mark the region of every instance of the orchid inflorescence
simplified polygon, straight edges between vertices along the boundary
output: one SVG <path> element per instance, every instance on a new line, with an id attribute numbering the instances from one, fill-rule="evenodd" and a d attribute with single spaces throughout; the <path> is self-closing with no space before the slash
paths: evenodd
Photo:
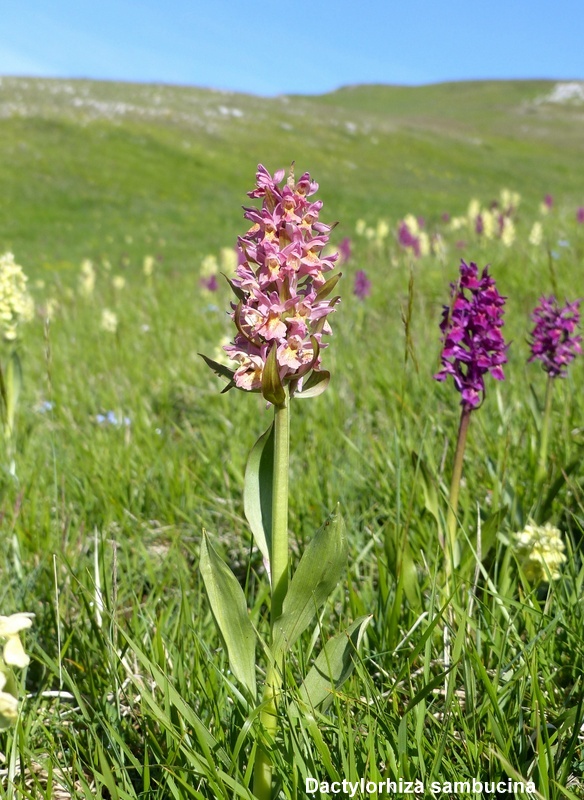
<path id="1" fill-rule="evenodd" d="M 357 270 L 355 275 L 353 293 L 360 300 L 364 300 L 371 295 L 371 282 L 364 270 Z"/>
<path id="2" fill-rule="evenodd" d="M 470 409 L 478 407 L 482 401 L 485 392 L 484 375 L 489 372 L 497 380 L 504 380 L 503 366 L 507 361 L 507 347 L 501 331 L 503 324 L 503 309 L 506 298 L 500 295 L 486 266 L 479 278 L 477 265 L 473 262 L 468 265 L 461 260 L 459 281 L 451 285 L 451 303 L 444 307 L 441 325 L 443 349 L 441 357 L 442 367 L 433 377 L 439 381 L 445 381 L 448 375 L 452 375 L 457 389 L 461 394 L 461 405 Z"/>
<path id="3" fill-rule="evenodd" d="M 231 373 L 229 386 L 248 391 L 261 391 L 266 399 L 274 402 L 274 380 L 277 394 L 285 384 L 289 384 L 291 394 L 328 377 L 321 367 L 322 336 L 332 333 L 327 318 L 340 298 L 326 299 L 337 283 L 339 274 L 326 281 L 324 274 L 334 268 L 338 255 L 322 255 L 332 227 L 318 220 L 323 201 L 309 199 L 319 188 L 306 172 L 296 182 L 292 168 L 284 186 L 279 186 L 284 176 L 284 170 L 277 171 L 273 176 L 260 164 L 256 176 L 256 188 L 247 196 L 262 199 L 262 209 L 244 208 L 244 216 L 252 222 L 252 227 L 238 241 L 239 260 L 235 279 L 228 280 L 238 300 L 232 306 L 237 333 L 233 342 L 224 348 L 230 358 L 240 365 Z"/>
<path id="4" fill-rule="evenodd" d="M 567 365 L 582 351 L 581 343 L 582 336 L 574 334 L 580 322 L 579 306 L 581 301 L 577 300 L 560 307 L 556 299 L 553 295 L 549 297 L 541 297 L 531 316 L 535 326 L 531 333 L 531 355 L 528 361 L 541 360 L 543 368 L 551 378 L 567 376 Z"/>

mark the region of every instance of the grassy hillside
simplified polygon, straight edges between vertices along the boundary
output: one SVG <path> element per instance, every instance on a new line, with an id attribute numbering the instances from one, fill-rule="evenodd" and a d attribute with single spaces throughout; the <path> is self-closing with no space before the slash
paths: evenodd
<path id="1" fill-rule="evenodd" d="M 471 194 L 488 199 L 506 185 L 524 194 L 526 207 L 533 209 L 546 191 L 571 202 L 582 202 L 584 175 L 584 140 L 581 135 L 582 106 L 545 102 L 555 85 L 548 82 L 489 82 L 412 87 L 361 86 L 345 88 L 324 96 L 264 98 L 181 87 L 3 78 L 0 85 L 0 213 L 0 248 L 12 248 L 32 271 L 85 257 L 140 260 L 146 252 L 160 253 L 173 268 L 188 269 L 207 250 L 232 243 L 241 226 L 240 202 L 259 161 L 274 169 L 295 160 L 300 170 L 309 169 L 320 181 L 325 202 L 333 200 L 342 235 L 350 234 L 357 217 L 399 217 L 411 210 L 427 215 L 464 210 Z"/>
<path id="2" fill-rule="evenodd" d="M 584 358 L 578 355 L 552 389 L 539 363 L 528 363 L 530 314 L 541 294 L 574 300 L 583 293 L 584 225 L 575 212 L 584 202 L 583 107 L 573 91 L 548 82 L 476 83 L 413 88 L 369 86 L 345 88 L 322 97 L 260 98 L 188 88 L 2 78 L 0 89 L 0 254 L 10 248 L 26 272 L 37 311 L 13 343 L 0 336 L 0 411 L 13 400 L 23 369 L 15 427 L 0 413 L 0 648 L 0 800 L 234 800 L 257 800 L 252 774 L 263 742 L 260 695 L 246 694 L 218 632 L 201 579 L 201 537 L 204 528 L 245 592 L 244 612 L 265 642 L 271 637 L 270 592 L 265 563 L 251 535 L 242 494 L 248 453 L 273 416 L 260 394 L 228 392 L 197 353 L 221 358 L 221 340 L 234 338 L 229 286 L 221 279 L 213 292 L 200 285 L 203 256 L 233 257 L 233 245 L 249 226 L 241 215 L 260 160 L 273 172 L 293 161 L 319 181 L 323 222 L 339 221 L 331 240 L 351 239 L 322 364 L 332 376 L 323 396 L 291 403 L 288 531 L 291 574 L 331 511 L 339 507 L 347 525 L 348 564 L 317 616 L 288 652 L 273 753 L 274 800 L 337 797 L 328 781 L 423 781 L 427 797 L 477 800 L 482 790 L 452 788 L 456 782 L 505 781 L 484 797 L 571 800 L 584 798 L 584 391 Z M 461 404 L 452 382 L 431 380 L 440 365 L 440 318 L 462 257 L 490 267 L 505 302 L 505 381 L 486 379 L 486 394 L 469 425 L 454 532 L 462 557 L 450 580 L 444 549 Z M 324 681 L 329 708 L 308 708 L 298 688 L 324 642 L 337 635 L 342 649 L 342 686 Z M 14 664 L 15 681 L 3 681 L 7 614 L 35 613 L 21 637 L 31 661 Z M 250 668 L 261 690 L 272 661 L 258 642 Z M 544 543 L 525 555 L 516 544 L 533 519 Z M 358 655 L 349 647 L 346 630 L 362 617 L 368 622 Z M 399 240 L 397 222 L 407 214 L 420 249 Z M 357 270 L 366 270 L 372 292 L 360 298 L 353 290 Z M 534 781 L 537 793 L 506 789 L 509 779 Z M 360 800 L 401 794 L 389 789 L 352 792 Z M 304 577 L 337 560 L 328 553 Z M 307 777 L 324 783 L 310 795 L 304 790 Z M 554 196 L 553 208 L 539 207 L 546 192 Z M 325 568 L 310 605 L 330 576 Z M 154 258 L 151 275 L 143 271 L 144 256 Z M 523 197 L 503 200 L 504 186 Z M 491 315 L 492 293 L 480 313 Z"/>

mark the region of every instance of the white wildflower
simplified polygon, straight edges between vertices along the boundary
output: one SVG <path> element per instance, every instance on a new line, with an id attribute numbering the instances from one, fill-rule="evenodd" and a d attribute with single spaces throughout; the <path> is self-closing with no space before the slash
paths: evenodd
<path id="1" fill-rule="evenodd" d="M 7 678 L 3 671 L 0 671 L 0 730 L 5 730 L 17 721 L 18 713 L 18 700 L 13 694 L 3 691 L 7 682 Z"/>
<path id="2" fill-rule="evenodd" d="M 101 325 L 101 329 L 109 333 L 115 334 L 117 332 L 118 324 L 118 318 L 116 313 L 107 308 L 102 309 Z"/>
<path id="3" fill-rule="evenodd" d="M 229 247 L 222 247 L 220 251 L 220 259 L 221 271 L 227 275 L 229 275 L 235 272 L 237 267 L 237 261 L 238 257 L 235 248 Z"/>
<path id="4" fill-rule="evenodd" d="M 560 577 L 560 566 L 567 561 L 564 551 L 564 544 L 561 538 L 560 530 L 548 522 L 543 526 L 538 526 L 533 523 L 528 524 L 523 531 L 514 534 L 514 545 L 524 573 L 528 580 L 534 583 L 539 583 L 543 581 L 556 580 Z"/>
<path id="5" fill-rule="evenodd" d="M 533 225 L 529 237 L 529 243 L 534 246 L 540 246 L 543 238 L 543 228 L 541 222 L 537 221 Z"/>
<path id="6" fill-rule="evenodd" d="M 449 226 L 451 231 L 457 231 L 466 226 L 468 222 L 466 217 L 459 216 L 457 217 L 452 217 Z M 473 222 L 474 225 L 474 219 Z"/>
<path id="7" fill-rule="evenodd" d="M 516 210 L 521 200 L 521 197 L 519 193 L 511 191 L 506 188 L 501 190 L 500 196 L 501 202 L 501 206 L 504 211 Z"/>
<path id="8" fill-rule="evenodd" d="M 443 238 L 439 233 L 434 233 L 431 239 L 431 251 L 438 259 L 442 260 L 445 258 L 447 250 L 445 242 Z"/>
<path id="9" fill-rule="evenodd" d="M 367 226 L 365 220 L 362 219 L 358 219 L 355 228 L 357 235 L 362 236 L 366 233 L 365 232 Z"/>
<path id="10" fill-rule="evenodd" d="M 217 259 L 215 255 L 210 254 L 204 257 L 201 263 L 200 273 L 201 277 L 206 278 L 210 277 L 217 274 L 219 269 Z"/>
<path id="11" fill-rule="evenodd" d="M 388 236 L 390 229 L 389 225 L 386 220 L 380 219 L 377 224 L 376 232 L 376 236 L 377 240 L 381 242 Z"/>
<path id="12" fill-rule="evenodd" d="M 510 247 L 514 243 L 516 234 L 515 226 L 512 220 L 508 217 L 503 217 L 503 225 L 501 233 L 501 240 L 506 247 Z"/>
<path id="13" fill-rule="evenodd" d="M 473 226 L 475 222 L 480 213 L 480 202 L 477 198 L 473 198 L 470 202 L 468 207 L 467 214 L 468 219 Z"/>
<path id="14" fill-rule="evenodd" d="M 482 234 L 485 239 L 491 239 L 494 237 L 496 228 L 496 219 L 494 214 L 488 209 L 484 209 L 481 213 L 482 224 L 483 226 Z"/>
<path id="15" fill-rule="evenodd" d="M 88 297 L 92 295 L 95 288 L 96 274 L 93 264 L 89 259 L 85 259 L 82 263 L 79 277 L 78 288 L 81 295 Z"/>
<path id="16" fill-rule="evenodd" d="M 8 252 L 0 256 L 0 333 L 6 341 L 14 341 L 17 337 L 17 326 L 20 321 L 30 321 L 34 314 L 34 302 L 27 290 L 27 278 L 24 273 L 21 266 L 15 263 L 13 254 Z"/>
<path id="17" fill-rule="evenodd" d="M 404 220 L 403 220 L 412 236 L 418 236 L 420 231 L 420 227 L 417 219 L 413 214 L 409 214 L 404 217 Z"/>
<path id="18" fill-rule="evenodd" d="M 147 278 L 153 275 L 155 261 L 153 256 L 149 255 L 144 257 L 143 266 L 143 273 Z"/>
<path id="19" fill-rule="evenodd" d="M 430 240 L 428 234 L 424 231 L 420 231 L 418 235 L 419 246 L 420 256 L 427 256 L 430 252 Z"/>
<path id="20" fill-rule="evenodd" d="M 19 631 L 27 629 L 31 627 L 34 614 L 30 613 L 17 613 L 10 616 L 0 616 L 0 638 L 5 639 L 3 654 L 4 664 L 11 666 L 16 666 L 22 668 L 28 665 L 30 661 L 29 657 L 25 652 L 19 637 Z"/>
<path id="21" fill-rule="evenodd" d="M 121 275 L 115 275 L 112 279 L 112 285 L 115 290 L 118 291 L 122 290 L 126 284 L 126 279 Z"/>

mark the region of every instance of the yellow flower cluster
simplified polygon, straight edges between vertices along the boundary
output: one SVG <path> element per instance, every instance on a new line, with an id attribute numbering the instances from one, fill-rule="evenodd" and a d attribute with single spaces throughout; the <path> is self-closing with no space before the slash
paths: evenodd
<path id="1" fill-rule="evenodd" d="M 16 264 L 12 253 L 8 252 L 0 256 L 0 333 L 6 341 L 14 341 L 17 337 L 17 326 L 20 321 L 30 321 L 34 313 L 34 302 L 27 290 L 27 279 L 20 265 Z"/>
<path id="2" fill-rule="evenodd" d="M 95 287 L 96 277 L 96 273 L 93 264 L 89 259 L 85 259 L 82 263 L 78 282 L 79 292 L 82 296 L 88 297 L 92 295 Z"/>
<path id="3" fill-rule="evenodd" d="M 381 248 L 389 235 L 390 229 L 389 223 L 384 219 L 379 219 L 375 227 L 368 226 L 364 219 L 357 220 L 355 229 L 358 236 L 363 237 L 369 241 L 374 243 L 377 247 Z"/>
<path id="4" fill-rule="evenodd" d="M 103 308 L 102 312 L 101 321 L 101 329 L 109 333 L 115 334 L 117 332 L 118 324 L 118 318 L 115 312 L 107 308 Z"/>
<path id="5" fill-rule="evenodd" d="M 532 523 L 528 524 L 523 531 L 514 534 L 514 540 L 515 549 L 520 561 L 524 574 L 530 582 L 537 583 L 552 580 L 557 580 L 560 576 L 560 566 L 567 561 L 564 551 L 564 546 L 559 529 L 553 526 L 549 522 L 542 526 L 538 526 Z"/>
<path id="6" fill-rule="evenodd" d="M 0 616 L 0 638 L 4 640 L 3 656 L 0 660 L 0 730 L 4 730 L 16 721 L 18 714 L 18 699 L 16 693 L 15 682 L 10 667 L 14 666 L 21 668 L 25 667 L 30 663 L 30 658 L 25 652 L 19 637 L 19 632 L 31 627 L 34 614 L 28 613 L 17 613 L 10 616 Z"/>
<path id="7" fill-rule="evenodd" d="M 536 221 L 533 225 L 529 237 L 529 243 L 532 245 L 537 247 L 541 245 L 543 237 L 543 229 L 542 225 L 540 221 Z"/>

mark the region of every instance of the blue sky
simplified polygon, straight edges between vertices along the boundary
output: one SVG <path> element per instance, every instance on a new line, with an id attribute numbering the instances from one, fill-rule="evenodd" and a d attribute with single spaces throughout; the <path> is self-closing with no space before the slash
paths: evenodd
<path id="1" fill-rule="evenodd" d="M 488 0 L 484 2 L 402 0 L 283 2 L 248 0 L 156 0 L 7 0 L 1 5 L 0 74 L 175 83 L 269 95 L 284 93 L 322 93 L 346 84 L 369 83 L 419 84 L 449 80 L 511 78 L 584 79 L 584 0 Z"/>

